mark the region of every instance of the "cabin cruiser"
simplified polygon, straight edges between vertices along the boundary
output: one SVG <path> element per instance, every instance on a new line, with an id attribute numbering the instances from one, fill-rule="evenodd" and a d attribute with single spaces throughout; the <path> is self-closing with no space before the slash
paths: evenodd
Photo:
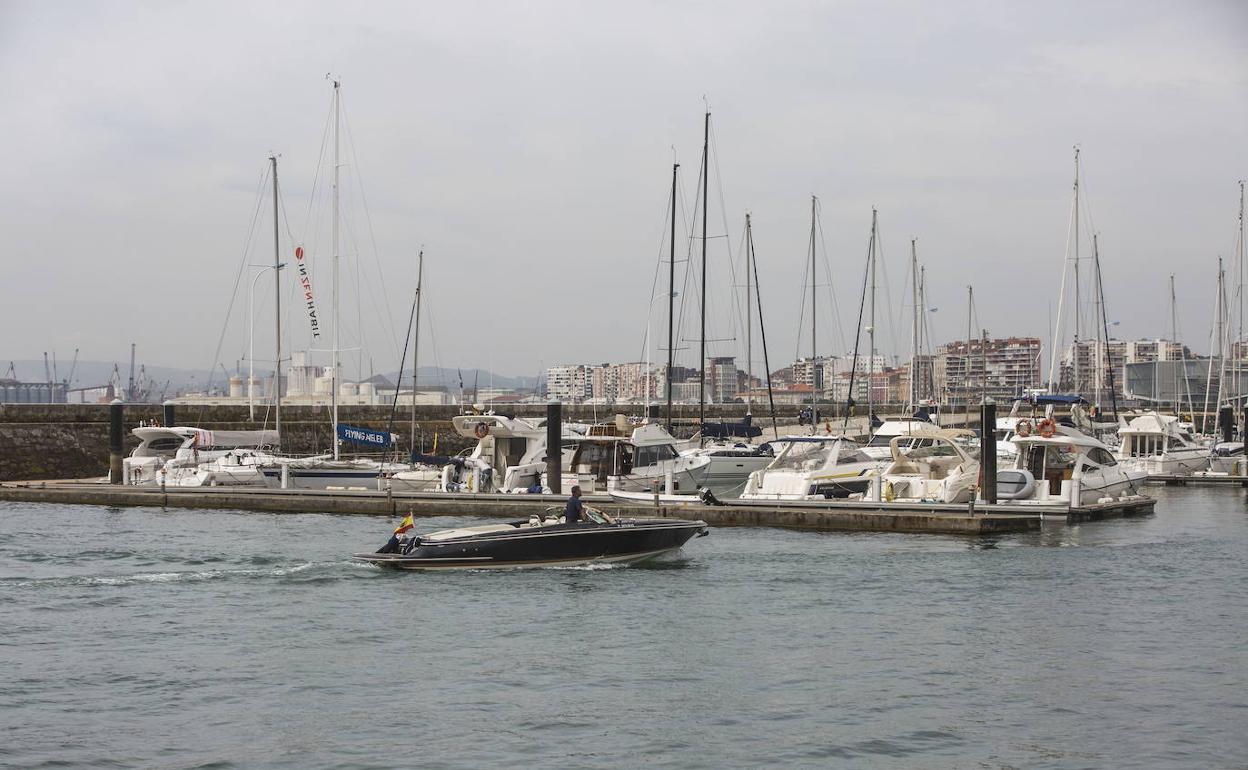
<path id="1" fill-rule="evenodd" d="M 163 483 L 173 485 L 205 485 L 197 482 L 191 483 L 202 465 L 216 465 L 220 461 L 221 471 L 209 471 L 201 479 L 212 485 L 264 485 L 264 480 L 251 468 L 242 470 L 240 459 L 254 451 L 268 451 L 277 443 L 278 435 L 275 430 L 241 431 L 220 431 L 181 426 L 141 426 L 131 431 L 141 442 L 123 461 L 123 483 L 131 485 L 155 485 Z"/>
<path id="2" fill-rule="evenodd" d="M 880 472 L 883 499 L 887 501 L 930 501 L 946 503 L 968 502 L 975 494 L 981 468 L 976 449 L 970 440 L 975 434 L 965 430 L 936 430 L 894 436 L 889 443 L 891 462 Z"/>
<path id="3" fill-rule="evenodd" d="M 396 492 L 425 491 L 464 492 L 502 492 L 524 490 L 540 482 L 541 474 L 546 470 L 546 420 L 492 414 L 458 415 L 452 418 L 452 424 L 459 436 L 477 440 L 476 445 L 470 450 L 457 456 L 414 455 L 415 466 L 411 470 L 396 472 L 389 479 L 390 489 Z"/>
<path id="4" fill-rule="evenodd" d="M 890 443 L 894 437 L 901 436 L 911 437 L 909 441 L 903 443 L 904 448 L 909 448 L 927 445 L 931 440 L 918 438 L 914 435 L 940 429 L 928 420 L 911 419 L 886 419 L 876 430 L 866 444 L 862 447 L 862 451 L 871 458 L 886 463 L 891 461 Z"/>
<path id="5" fill-rule="evenodd" d="M 584 509 L 585 520 L 567 524 L 561 507 L 548 508 L 541 514 L 530 515 L 528 520 L 449 529 L 409 538 L 394 538 L 377 553 L 354 554 L 353 558 L 389 569 L 420 570 L 522 568 L 574 566 L 588 564 L 632 564 L 677 550 L 693 537 L 707 535 L 708 529 L 706 522 L 675 519 L 616 519 L 587 505 Z"/>
<path id="6" fill-rule="evenodd" d="M 874 478 L 883 467 L 883 463 L 867 455 L 859 444 L 844 436 L 786 436 L 770 442 L 776 455 L 766 468 L 751 473 L 740 496 L 744 500 L 796 500 L 842 498 L 867 492 Z"/>
<path id="7" fill-rule="evenodd" d="M 1245 443 L 1241 441 L 1232 441 L 1228 442 L 1219 442 L 1214 445 L 1211 457 L 1209 459 L 1209 473 L 1217 475 L 1245 475 L 1248 465 L 1245 454 Z"/>
<path id="8" fill-rule="evenodd" d="M 761 429 L 752 424 L 752 417 L 748 413 L 742 423 L 705 423 L 694 438 L 679 453 L 686 457 L 708 457 L 710 461 L 705 486 L 721 495 L 736 496 L 752 472 L 765 468 L 775 458 L 770 444 L 755 445 L 749 440 L 761 435 Z"/>
<path id="9" fill-rule="evenodd" d="M 706 456 L 683 456 L 678 452 L 676 440 L 659 425 L 650 423 L 634 425 L 623 415 L 618 415 L 614 423 L 592 425 L 584 436 L 565 436 L 565 441 L 572 441 L 576 445 L 568 464 L 563 470 L 562 489 L 578 486 L 586 493 L 617 491 L 649 491 L 660 484 L 670 493 L 694 491 L 707 485 L 711 459 Z"/>
<path id="10" fill-rule="evenodd" d="M 1189 425 L 1179 422 L 1178 417 L 1149 410 L 1132 418 L 1118 431 L 1121 443 L 1117 453 L 1118 461 L 1132 468 L 1141 470 L 1150 475 L 1172 475 L 1185 476 L 1208 467 L 1211 453 L 1209 448 L 1198 443 Z"/>
<path id="11" fill-rule="evenodd" d="M 1064 503 L 1074 506 L 1086 505 L 1110 498 L 1136 495 L 1148 473 L 1128 464 L 1120 462 L 1103 442 L 1067 426 L 1053 425 L 1025 436 L 1019 434 L 1013 439 L 1019 454 L 1011 467 L 999 470 L 997 476 L 997 498 L 1000 503 Z"/>

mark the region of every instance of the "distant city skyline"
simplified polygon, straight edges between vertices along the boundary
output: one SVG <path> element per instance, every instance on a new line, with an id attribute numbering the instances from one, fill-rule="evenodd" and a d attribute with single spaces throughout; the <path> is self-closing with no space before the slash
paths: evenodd
<path id="1" fill-rule="evenodd" d="M 54 4 L 11 1 L 0 8 L 0 140 L 8 151 L 0 207 L 5 277 L 0 293 L 3 359 L 40 360 L 43 351 L 128 363 L 131 341 L 145 362 L 205 371 L 246 358 L 248 288 L 254 281 L 256 367 L 271 369 L 272 277 L 243 266 L 273 262 L 271 204 L 261 184 L 269 153 L 278 152 L 283 193 L 282 254 L 293 269 L 293 245 L 308 249 L 322 335 L 313 345 L 292 269 L 285 271 L 285 351 L 328 347 L 331 327 L 325 146 L 331 72 L 344 83 L 343 330 L 346 372 L 393 371 L 399 364 L 421 247 L 426 252 L 421 364 L 533 377 L 556 363 L 665 360 L 667 208 L 673 158 L 681 164 L 678 224 L 679 365 L 697 366 L 697 283 L 682 271 L 699 260 L 695 214 L 704 104 L 712 110 L 708 355 L 744 359 L 741 242 L 744 213 L 751 211 L 772 364 L 810 353 L 805 279 L 811 194 L 819 196 L 822 223 L 820 321 L 820 354 L 840 355 L 852 344 L 872 209 L 878 207 L 884 248 L 878 323 L 881 354 L 908 355 L 906 274 L 911 237 L 925 267 L 933 344 L 966 336 L 966 284 L 975 284 L 977 326 L 997 336 L 1034 335 L 1049 350 L 1067 240 L 1075 144 L 1082 147 L 1085 239 L 1097 231 L 1113 335 L 1125 339 L 1169 337 L 1169 274 L 1176 273 L 1180 338 L 1196 352 L 1209 352 L 1217 258 L 1234 272 L 1240 179 L 1247 178 L 1248 5 L 1227 1 L 1177 6 L 1155 2 L 1047 5 L 956 3 L 750 5 L 588 6 L 555 3 L 422 6 L 370 2 L 347 21 L 329 4 Z M 763 369 L 756 336 L 753 370 Z"/>

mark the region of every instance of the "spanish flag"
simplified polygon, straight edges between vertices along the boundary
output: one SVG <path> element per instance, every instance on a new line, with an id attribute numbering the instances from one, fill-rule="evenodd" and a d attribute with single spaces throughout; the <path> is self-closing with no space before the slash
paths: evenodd
<path id="1" fill-rule="evenodd" d="M 395 536 L 400 535 L 414 528 L 414 521 L 412 513 L 409 513 L 403 520 L 394 532 Z"/>

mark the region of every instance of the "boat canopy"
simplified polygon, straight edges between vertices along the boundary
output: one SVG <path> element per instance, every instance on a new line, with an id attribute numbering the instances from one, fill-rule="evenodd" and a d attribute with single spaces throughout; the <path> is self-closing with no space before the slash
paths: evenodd
<path id="1" fill-rule="evenodd" d="M 1037 405 L 1062 405 L 1085 404 L 1090 403 L 1081 396 L 1076 394 L 1040 394 L 1030 397 L 1031 403 Z"/>
<path id="2" fill-rule="evenodd" d="M 210 430 L 193 428 L 190 437 L 196 448 L 202 450 L 210 447 L 227 448 L 259 447 L 264 446 L 277 446 L 279 437 L 277 430 Z"/>
<path id="3" fill-rule="evenodd" d="M 751 438 L 763 435 L 760 427 L 753 425 L 748 416 L 744 422 L 728 423 L 724 422 L 714 423 L 704 423 L 700 428 L 701 435 L 705 438 L 725 439 L 736 438 Z"/>

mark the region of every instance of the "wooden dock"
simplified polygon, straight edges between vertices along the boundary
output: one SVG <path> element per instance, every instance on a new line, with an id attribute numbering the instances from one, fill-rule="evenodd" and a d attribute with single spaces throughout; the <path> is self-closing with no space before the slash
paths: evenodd
<path id="1" fill-rule="evenodd" d="M 690 504 L 662 506 L 617 502 L 606 496 L 589 495 L 584 500 L 612 515 L 627 517 L 699 518 L 715 526 L 767 526 L 809 530 L 925 533 L 980 536 L 1037 530 L 1044 522 L 1059 523 L 1150 514 L 1156 501 L 1146 497 L 1070 509 L 1063 505 L 902 503 L 847 500 L 773 502 L 732 500 L 720 505 Z M 92 480 L 0 483 L 0 501 L 98 505 L 119 507 L 138 506 L 304 513 L 311 512 L 397 516 L 409 512 L 421 517 L 450 516 L 521 518 L 564 503 L 565 496 L 516 494 L 400 494 L 367 490 L 288 490 L 233 487 L 144 487 L 112 485 Z"/>

